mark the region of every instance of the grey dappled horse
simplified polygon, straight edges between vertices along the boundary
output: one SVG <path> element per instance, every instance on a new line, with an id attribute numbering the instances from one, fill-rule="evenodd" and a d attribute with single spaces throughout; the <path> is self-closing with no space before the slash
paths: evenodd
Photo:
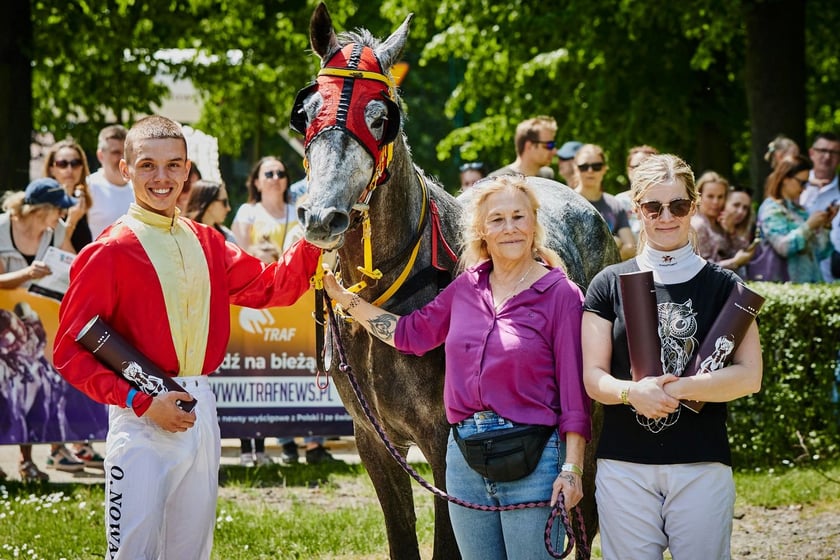
<path id="1" fill-rule="evenodd" d="M 413 163 L 402 129 L 400 105 L 388 71 L 399 58 L 407 38 L 411 16 L 383 43 L 364 30 L 336 35 L 327 8 L 320 3 L 310 20 L 310 42 L 322 62 L 317 81 L 300 92 L 291 116 L 292 127 L 304 135 L 308 169 L 308 191 L 298 210 L 307 240 L 325 249 L 338 249 L 340 275 L 345 286 L 365 282 L 360 295 L 398 314 L 405 314 L 430 301 L 454 274 L 456 262 L 446 245 L 457 251 L 460 204 Z M 403 456 L 414 443 L 429 461 L 435 485 L 444 489 L 446 444 L 449 430 L 443 407 L 444 356 L 442 347 L 421 357 L 406 356 L 374 338 L 354 322 L 342 322 L 340 336 L 349 363 L 376 418 Z M 338 390 L 352 418 L 359 455 L 373 483 L 384 514 L 391 558 L 402 560 L 419 559 L 411 478 L 392 457 L 366 418 L 345 376 L 333 363 L 332 372 Z M 569 276 L 584 287 L 603 266 L 619 259 L 616 247 L 604 221 L 589 203 L 556 181 L 533 180 L 542 202 L 540 217 L 549 232 L 550 244 L 567 263 Z M 445 500 L 435 500 L 434 559 L 459 558 Z M 590 535 L 596 526 L 594 494 L 590 486 L 584 510 Z M 362 274 L 357 267 L 381 270 L 381 279 Z M 370 229 L 369 258 L 365 258 L 364 232 Z M 589 479 L 595 463 L 587 462 Z"/>

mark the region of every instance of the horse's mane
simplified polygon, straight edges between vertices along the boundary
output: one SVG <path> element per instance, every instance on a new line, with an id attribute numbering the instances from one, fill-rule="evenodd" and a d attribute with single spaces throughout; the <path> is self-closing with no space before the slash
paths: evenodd
<path id="1" fill-rule="evenodd" d="M 381 44 L 380 40 L 371 34 L 369 30 L 361 28 L 358 28 L 354 30 L 341 32 L 337 34 L 337 39 L 340 46 L 342 47 L 350 43 L 360 43 L 375 50 Z"/>

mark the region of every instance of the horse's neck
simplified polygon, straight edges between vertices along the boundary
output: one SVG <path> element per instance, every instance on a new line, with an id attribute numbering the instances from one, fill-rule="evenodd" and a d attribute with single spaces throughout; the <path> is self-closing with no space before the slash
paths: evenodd
<path id="1" fill-rule="evenodd" d="M 428 223 L 428 208 L 424 209 L 425 199 L 422 185 L 404 143 L 398 140 L 395 150 L 394 159 L 389 167 L 390 176 L 387 182 L 377 187 L 370 200 L 369 214 L 371 227 L 372 266 L 375 269 L 387 263 L 392 263 L 388 270 L 382 270 L 384 283 L 400 274 L 406 264 L 414 242 L 416 242 L 422 213 L 427 212 L 425 222 Z M 339 254 L 342 262 L 342 273 L 351 276 L 354 284 L 363 278 L 356 268 L 364 265 L 363 227 L 359 225 L 347 233 L 345 243 Z M 418 255 L 416 264 L 423 264 L 424 255 Z M 397 263 L 393 263 L 393 259 L 405 254 Z M 369 285 L 374 283 L 369 278 L 365 280 Z"/>

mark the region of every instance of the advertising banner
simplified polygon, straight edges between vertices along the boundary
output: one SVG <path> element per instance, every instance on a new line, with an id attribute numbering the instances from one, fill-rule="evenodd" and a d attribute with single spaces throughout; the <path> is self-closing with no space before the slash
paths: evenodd
<path id="1" fill-rule="evenodd" d="M 291 307 L 260 309 L 231 306 L 231 336 L 227 354 L 219 372 L 210 378 L 216 398 L 222 437 L 328 435 L 352 435 L 351 419 L 345 409 L 332 382 L 322 391 L 316 383 L 315 332 L 313 315 L 315 294 L 311 289 Z"/>

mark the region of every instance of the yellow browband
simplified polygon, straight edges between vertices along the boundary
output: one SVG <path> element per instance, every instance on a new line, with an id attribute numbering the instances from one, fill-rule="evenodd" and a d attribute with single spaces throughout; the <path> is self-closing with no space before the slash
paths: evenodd
<path id="1" fill-rule="evenodd" d="M 385 84 L 388 88 L 389 96 L 394 100 L 394 93 L 395 85 L 391 77 L 380 73 L 355 69 L 337 68 L 327 67 L 321 69 L 318 74 L 320 76 L 332 76 L 346 78 L 352 78 L 374 80 Z"/>

